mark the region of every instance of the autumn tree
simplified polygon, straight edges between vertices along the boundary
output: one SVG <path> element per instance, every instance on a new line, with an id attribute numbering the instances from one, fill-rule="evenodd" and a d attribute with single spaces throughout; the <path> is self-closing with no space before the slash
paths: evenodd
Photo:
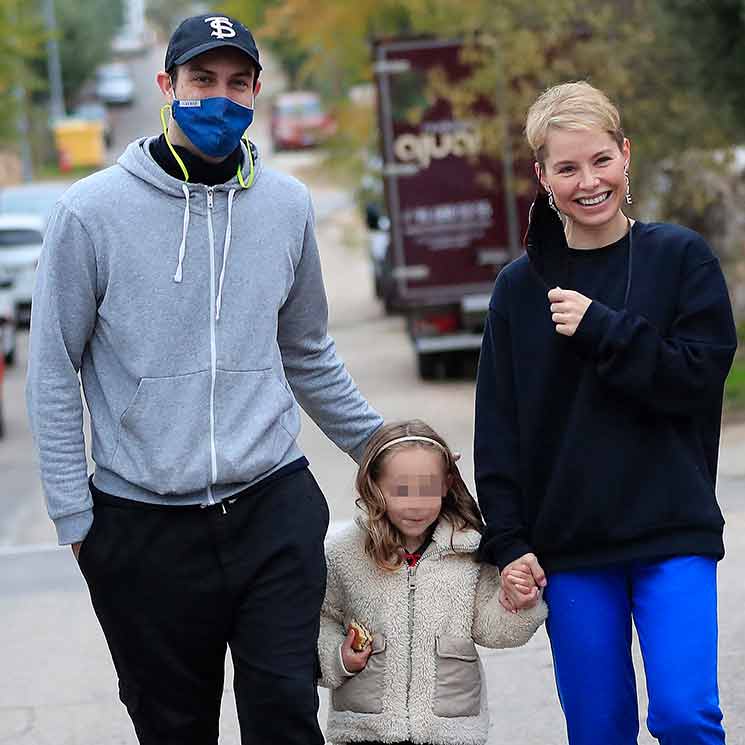
<path id="1" fill-rule="evenodd" d="M 620 105 L 625 127 L 634 144 L 634 173 L 637 184 L 647 183 L 652 164 L 693 143 L 714 147 L 727 142 L 728 128 L 714 116 L 699 87 L 693 84 L 695 49 L 679 40 L 665 4 L 684 0 L 599 0 L 591 5 L 577 0 L 501 0 L 497 5 L 491 0 L 376 0 L 325 0 L 324 4 L 300 0 L 264 1 L 259 20 L 264 38 L 283 38 L 306 56 L 300 74 L 313 79 L 329 96 L 336 98 L 342 111 L 351 84 L 371 80 L 370 40 L 375 36 L 397 34 L 428 34 L 465 39 L 465 54 L 474 71 L 469 83 L 450 88 L 453 105 L 465 109 L 478 97 L 496 102 L 495 120 L 484 129 L 494 150 L 500 153 L 505 135 L 510 135 L 518 146 L 523 142 L 520 135 L 528 106 L 543 89 L 563 80 L 586 79 L 607 91 Z M 240 0 L 231 0 L 230 9 L 239 16 L 256 4 Z M 447 81 L 439 80 L 441 87 L 447 88 Z M 369 136 L 371 125 L 361 135 Z"/>
<path id="2" fill-rule="evenodd" d="M 685 223 L 691 216 L 675 211 L 686 195 L 675 195 L 679 179 L 669 179 L 670 165 L 692 150 L 716 152 L 734 142 L 743 129 L 743 29 L 745 0 L 721 0 L 713 4 L 694 0 L 598 0 L 591 4 L 578 0 L 468 0 L 324 0 L 323 4 L 306 0 L 228 0 L 230 12 L 242 18 L 260 8 L 253 19 L 258 25 L 259 41 L 282 39 L 282 45 L 303 58 L 297 78 L 308 81 L 333 101 L 341 126 L 327 163 L 360 180 L 366 153 L 376 151 L 377 132 L 374 111 L 349 100 L 354 84 L 373 80 L 370 41 L 377 36 L 423 34 L 464 40 L 463 56 L 473 70 L 469 80 L 455 85 L 442 73 L 429 79 L 430 90 L 449 97 L 456 111 L 472 113 L 474 101 L 490 101 L 495 110 L 481 121 L 482 141 L 496 156 L 503 156 L 507 144 L 519 164 L 515 186 L 522 190 L 535 188 L 522 131 L 528 107 L 543 89 L 563 81 L 585 79 L 606 91 L 621 110 L 623 126 L 632 143 L 631 179 L 638 216 L 662 216 Z M 706 236 L 717 248 L 722 242 L 720 235 L 708 231 Z M 720 256 L 729 255 L 722 244 Z"/>

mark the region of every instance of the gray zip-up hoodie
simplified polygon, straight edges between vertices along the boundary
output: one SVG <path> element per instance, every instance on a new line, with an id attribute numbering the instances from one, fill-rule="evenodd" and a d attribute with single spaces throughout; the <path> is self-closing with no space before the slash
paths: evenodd
<path id="1" fill-rule="evenodd" d="M 164 172 L 149 155 L 149 138 L 131 143 L 116 165 L 73 184 L 59 202 L 46 234 L 33 297 L 27 399 L 32 428 L 39 451 L 42 483 L 61 544 L 83 540 L 92 523 L 92 501 L 89 494 L 78 371 L 91 417 L 94 482 L 103 491 L 134 500 L 164 504 L 212 504 L 303 456 L 295 441 L 300 429 L 298 401 L 333 442 L 358 460 L 368 439 L 383 421 L 361 396 L 327 333 L 327 308 L 309 193 L 296 179 L 262 167 L 256 151 L 254 185 L 244 190 L 236 179 L 215 187 L 184 183 Z"/>

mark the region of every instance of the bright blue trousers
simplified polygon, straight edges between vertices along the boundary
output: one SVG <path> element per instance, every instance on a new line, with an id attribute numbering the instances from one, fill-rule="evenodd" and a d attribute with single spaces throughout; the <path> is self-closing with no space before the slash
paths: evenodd
<path id="1" fill-rule="evenodd" d="M 566 720 L 569 745 L 636 745 L 639 731 L 636 685 L 631 653 L 632 617 L 637 630 L 644 664 L 649 700 L 647 727 L 662 745 L 725 745 L 717 681 L 717 630 L 716 560 L 699 556 L 685 556 L 655 561 L 638 561 L 584 570 L 549 573 L 545 599 L 550 609 L 547 627 L 552 649 L 557 689 Z"/>

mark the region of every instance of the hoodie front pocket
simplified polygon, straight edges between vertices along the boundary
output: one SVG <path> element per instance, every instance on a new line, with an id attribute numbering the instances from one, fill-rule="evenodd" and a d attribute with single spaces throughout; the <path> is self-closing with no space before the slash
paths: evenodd
<path id="1" fill-rule="evenodd" d="M 453 717 L 476 716 L 480 713 L 481 697 L 481 675 L 477 650 L 472 640 L 453 636 L 436 636 L 436 679 L 433 705 L 434 715 L 442 717 Z"/>
<path id="2" fill-rule="evenodd" d="M 382 712 L 386 661 L 386 639 L 380 634 L 374 634 L 372 642 L 372 652 L 368 659 L 365 668 L 352 677 L 346 679 L 344 683 L 332 692 L 332 703 L 334 710 L 341 712 L 346 711 L 357 713 L 378 714 Z"/>
<path id="3" fill-rule="evenodd" d="M 131 402 L 121 416 L 116 448 L 112 457 L 112 470 L 131 483 L 159 494 L 183 494 L 205 488 L 210 480 L 209 408 L 210 398 L 210 371 L 202 371 L 183 375 L 158 378 L 142 378 Z"/>
<path id="4" fill-rule="evenodd" d="M 299 415 L 294 398 L 272 369 L 249 371 L 231 371 L 218 369 L 216 373 L 215 392 L 215 433 L 218 481 L 222 483 L 235 483 L 252 481 L 278 464 L 293 444 L 300 428 Z"/>

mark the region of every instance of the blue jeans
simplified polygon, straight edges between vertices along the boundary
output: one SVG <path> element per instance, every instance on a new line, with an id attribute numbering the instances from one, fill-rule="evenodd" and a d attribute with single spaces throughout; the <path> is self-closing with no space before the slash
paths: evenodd
<path id="1" fill-rule="evenodd" d="M 637 561 L 589 569 L 550 573 L 544 597 L 550 609 L 547 627 L 552 649 L 557 689 L 566 720 L 569 745 L 636 745 L 639 731 L 636 685 L 631 653 L 632 616 L 640 641 L 649 698 L 647 725 L 651 734 L 663 745 L 725 745 L 717 681 L 717 630 L 716 560 L 700 556 L 685 556 L 653 561 Z"/>

